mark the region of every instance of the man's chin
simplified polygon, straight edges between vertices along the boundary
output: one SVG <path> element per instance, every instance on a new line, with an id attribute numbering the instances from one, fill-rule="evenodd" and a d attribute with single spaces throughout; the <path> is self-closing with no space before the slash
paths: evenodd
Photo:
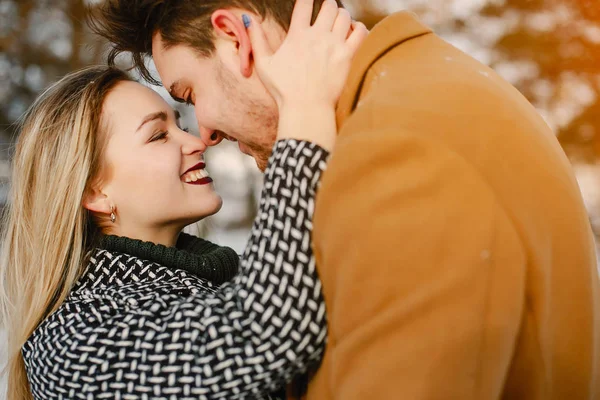
<path id="1" fill-rule="evenodd" d="M 266 169 L 268 164 L 267 160 L 259 159 L 255 157 L 255 159 L 257 166 L 260 171 L 264 173 Z"/>
<path id="2" fill-rule="evenodd" d="M 264 155 L 260 152 L 254 151 L 248 146 L 241 142 L 238 142 L 239 149 L 242 153 L 252 157 L 254 159 L 259 170 L 263 172 L 266 170 L 268 163 L 268 156 Z"/>

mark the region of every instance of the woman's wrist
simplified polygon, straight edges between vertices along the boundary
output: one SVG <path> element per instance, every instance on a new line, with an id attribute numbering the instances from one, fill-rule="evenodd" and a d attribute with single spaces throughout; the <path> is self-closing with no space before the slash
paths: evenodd
<path id="1" fill-rule="evenodd" d="M 325 104 L 288 103 L 281 106 L 279 112 L 279 123 L 277 140 L 290 139 L 294 139 L 312 142 L 329 151 L 333 149 L 337 133 L 337 129 L 335 111 L 333 107 Z"/>

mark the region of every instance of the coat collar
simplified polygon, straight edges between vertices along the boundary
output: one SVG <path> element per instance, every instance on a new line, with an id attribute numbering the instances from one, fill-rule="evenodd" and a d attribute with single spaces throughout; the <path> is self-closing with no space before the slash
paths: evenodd
<path id="1" fill-rule="evenodd" d="M 340 98 L 336 112 L 337 123 L 339 129 L 354 110 L 366 75 L 371 66 L 382 56 L 392 48 L 410 39 L 432 32 L 432 30 L 419 22 L 414 14 L 409 12 L 399 12 L 386 18 L 374 27 L 359 49 L 355 57 L 344 89 Z"/>

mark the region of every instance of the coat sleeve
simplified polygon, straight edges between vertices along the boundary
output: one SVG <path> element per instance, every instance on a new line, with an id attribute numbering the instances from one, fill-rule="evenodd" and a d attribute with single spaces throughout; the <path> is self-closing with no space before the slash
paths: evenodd
<path id="1" fill-rule="evenodd" d="M 221 286 L 216 293 L 203 292 L 184 298 L 172 292 L 150 298 L 145 306 L 127 308 L 113 303 L 86 315 L 98 317 L 98 323 L 90 325 L 89 320 L 83 321 L 84 330 L 68 327 L 77 334 L 62 335 L 61 348 L 69 350 L 54 358 L 53 369 L 56 376 L 64 378 L 53 388 L 53 394 L 61 393 L 68 398 L 112 398 L 118 392 L 121 398 L 128 398 L 126 394 L 145 395 L 155 398 L 233 399 L 268 399 L 268 393 L 281 389 L 294 376 L 319 362 L 324 351 L 327 336 L 325 308 L 311 246 L 314 197 L 329 154 L 323 149 L 307 142 L 290 140 L 277 142 L 266 173 L 259 213 L 254 223 L 249 241 L 241 261 L 241 271 L 232 281 Z M 42 398 L 49 395 L 40 391 L 46 386 L 40 379 L 50 379 L 46 376 L 32 377 L 32 390 Z"/>
<path id="2" fill-rule="evenodd" d="M 457 153 L 425 137 L 397 130 L 347 132 L 338 139 L 318 196 L 316 205 L 314 247 L 327 305 L 330 337 L 323 365 L 310 388 L 309 398 L 356 399 L 470 399 L 497 398 L 508 369 L 523 311 L 525 275 L 525 256 L 518 232 L 493 192 L 476 170 Z"/>

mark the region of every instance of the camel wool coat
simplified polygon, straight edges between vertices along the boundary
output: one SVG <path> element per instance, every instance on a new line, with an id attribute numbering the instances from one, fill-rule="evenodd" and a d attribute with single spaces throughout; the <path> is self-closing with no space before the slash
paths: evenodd
<path id="1" fill-rule="evenodd" d="M 556 137 L 529 102 L 519 92 L 489 68 L 446 43 L 408 13 L 398 13 L 377 24 L 358 52 L 337 111 L 339 137 L 315 203 L 314 248 L 328 313 L 329 340 L 322 366 L 309 384 L 308 400 L 470 399 L 577 400 L 600 399 L 600 289 L 593 236 L 576 179 Z"/>

